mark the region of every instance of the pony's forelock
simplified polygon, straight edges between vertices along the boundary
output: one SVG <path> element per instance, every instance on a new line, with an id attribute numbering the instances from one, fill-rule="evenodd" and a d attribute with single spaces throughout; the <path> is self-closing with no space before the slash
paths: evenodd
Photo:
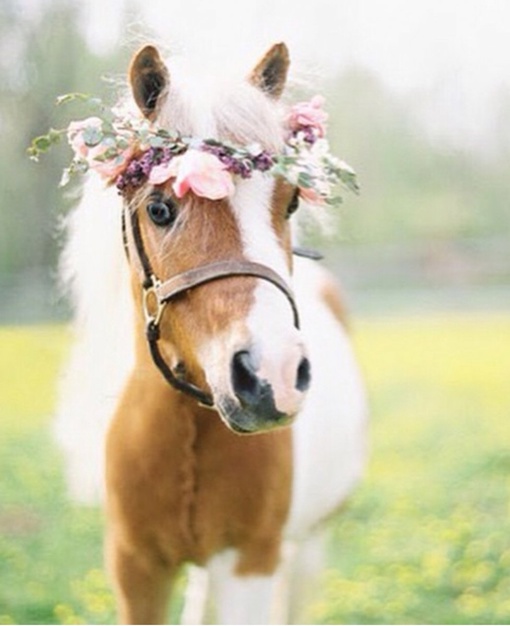
<path id="1" fill-rule="evenodd" d="M 201 67 L 195 68 L 192 63 L 180 57 L 174 57 L 167 62 L 170 78 L 168 89 L 163 93 L 157 121 L 163 127 L 180 132 L 181 134 L 200 138 L 211 138 L 246 145 L 256 142 L 266 149 L 273 152 L 280 150 L 284 140 L 283 120 L 285 107 L 280 103 L 269 98 L 258 89 L 249 83 L 245 76 L 227 73 L 223 70 L 212 73 Z"/>
<path id="2" fill-rule="evenodd" d="M 247 80 L 248 71 L 226 72 L 224 68 L 214 71 L 202 63 L 196 66 L 187 58 L 175 56 L 165 61 L 170 73 L 170 86 L 163 95 L 157 123 L 171 130 L 175 130 L 183 134 L 200 138 L 213 138 L 245 145 L 256 142 L 269 152 L 277 152 L 282 149 L 286 132 L 284 122 L 296 93 L 302 94 L 309 91 L 314 81 L 310 74 L 295 71 L 289 79 L 281 100 L 271 99 Z M 334 221 L 328 208 L 311 206 L 303 202 L 302 209 L 295 219 L 296 225 L 294 229 L 297 239 L 302 239 L 311 224 L 328 237 L 334 230 Z"/>

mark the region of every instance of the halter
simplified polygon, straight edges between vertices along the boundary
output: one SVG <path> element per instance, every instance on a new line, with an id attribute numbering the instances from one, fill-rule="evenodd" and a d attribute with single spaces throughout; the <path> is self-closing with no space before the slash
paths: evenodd
<path id="1" fill-rule="evenodd" d="M 299 315 L 293 292 L 281 276 L 269 267 L 259 263 L 244 260 L 228 259 L 197 267 L 176 275 L 165 281 L 161 281 L 155 274 L 145 249 L 141 232 L 137 211 L 131 212 L 125 207 L 122 214 L 122 230 L 124 247 L 128 258 L 132 258 L 143 278 L 142 289 L 142 304 L 145 323 L 145 331 L 150 352 L 154 363 L 168 383 L 177 390 L 183 392 L 197 400 L 200 405 L 210 408 L 215 407 L 212 395 L 186 380 L 183 374 L 174 372 L 165 360 L 159 347 L 160 331 L 160 323 L 167 303 L 190 290 L 199 286 L 213 281 L 235 276 L 249 276 L 263 279 L 271 283 L 285 295 L 292 309 L 294 325 L 299 330 Z M 302 249 L 295 252 L 301 256 L 312 256 Z M 135 254 L 131 255 L 130 250 L 134 250 Z"/>

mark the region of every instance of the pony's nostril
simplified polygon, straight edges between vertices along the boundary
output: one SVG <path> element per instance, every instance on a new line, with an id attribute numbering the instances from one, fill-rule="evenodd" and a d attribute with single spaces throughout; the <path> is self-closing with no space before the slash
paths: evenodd
<path id="1" fill-rule="evenodd" d="M 297 390 L 302 392 L 307 391 L 310 385 L 311 379 L 311 365 L 309 360 L 305 356 L 301 361 L 297 371 L 296 381 L 295 386 Z"/>
<path id="2" fill-rule="evenodd" d="M 249 352 L 245 351 L 240 351 L 235 354 L 232 361 L 232 380 L 234 391 L 239 399 L 250 404 L 254 402 L 260 394 L 261 388 L 260 382 L 256 374 L 254 366 Z"/>

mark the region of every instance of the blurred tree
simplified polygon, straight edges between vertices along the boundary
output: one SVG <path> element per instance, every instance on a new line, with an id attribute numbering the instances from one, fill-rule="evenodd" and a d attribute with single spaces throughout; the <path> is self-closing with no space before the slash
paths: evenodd
<path id="1" fill-rule="evenodd" d="M 327 90 L 332 144 L 335 150 L 358 171 L 361 193 L 359 199 L 346 195 L 346 209 L 340 212 L 338 234 L 344 244 L 393 242 L 397 245 L 440 240 L 449 243 L 468 237 L 491 237 L 510 232 L 508 159 L 510 131 L 510 96 L 502 92 L 493 126 L 497 149 L 490 159 L 470 152 L 453 151 L 430 141 L 414 116 L 413 101 L 396 98 L 375 76 L 360 68 L 353 68 L 332 80 Z M 0 0 L 0 138 L 3 151 L 0 169 L 0 318 L 8 282 L 41 284 L 41 276 L 48 278 L 57 258 L 56 232 L 59 216 L 65 213 L 72 201 L 58 186 L 62 168 L 69 162 L 70 152 L 65 149 L 53 151 L 37 164 L 28 161 L 26 150 L 32 138 L 46 132 L 49 127 L 65 127 L 70 119 L 88 115 L 87 111 L 74 104 L 62 109 L 53 105 L 59 94 L 75 91 L 94 93 L 111 102 L 115 99 L 115 87 L 101 79 L 105 70 L 124 76 L 132 46 L 118 46 L 114 55 L 99 57 L 88 48 L 82 29 L 88 4 L 74 0 L 48 0 L 33 5 L 19 0 Z M 134 5 L 126 0 L 123 14 L 118 17 L 125 25 L 121 30 L 136 44 L 140 37 L 126 26 L 129 14 L 137 12 Z"/>
<path id="2" fill-rule="evenodd" d="M 510 190 L 509 178 L 501 166 L 504 151 L 500 151 L 498 158 L 490 162 L 481 155 L 466 151 L 454 151 L 430 141 L 422 128 L 414 118 L 411 104 L 392 95 L 377 78 L 365 70 L 354 68 L 338 77 L 329 87 L 332 140 L 338 151 L 358 172 L 362 196 L 357 200 L 349 200 L 349 210 L 342 213 L 340 231 L 343 238 L 353 241 L 375 242 L 388 241 L 401 242 L 436 239 L 453 240 L 465 237 L 498 235 L 510 231 L 510 212 L 507 207 Z"/>
<path id="3" fill-rule="evenodd" d="M 0 271 L 6 274 L 34 268 L 44 268 L 53 263 L 57 252 L 54 238 L 58 216 L 70 202 L 58 187 L 61 172 L 70 155 L 66 150 L 56 151 L 36 164 L 28 161 L 26 149 L 32 138 L 45 132 L 50 127 L 64 127 L 70 117 L 79 117 L 80 112 L 58 109 L 54 106 L 57 96 L 63 93 L 78 91 L 103 94 L 109 87 L 100 79 L 105 67 L 116 69 L 127 52 L 122 50 L 116 58 L 106 59 L 94 55 L 88 48 L 80 29 L 81 11 L 79 3 L 57 0 L 45 4 L 42 13 L 27 14 L 16 0 L 4 0 L 0 5 L 0 132 L 4 155 L 0 172 L 1 203 L 0 208 Z"/>

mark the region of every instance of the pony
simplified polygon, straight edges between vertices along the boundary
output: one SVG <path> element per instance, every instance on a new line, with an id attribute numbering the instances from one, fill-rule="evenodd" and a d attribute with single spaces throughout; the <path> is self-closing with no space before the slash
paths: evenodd
<path id="1" fill-rule="evenodd" d="M 151 175 L 134 184 L 135 175 L 120 158 L 124 184 L 105 186 L 91 178 L 68 224 L 69 234 L 62 265 L 75 305 L 75 344 L 63 378 L 56 432 L 66 455 L 71 494 L 83 502 L 105 501 L 107 521 L 105 554 L 122 623 L 164 624 L 175 579 L 185 564 L 191 569 L 181 621 L 199 624 L 207 611 L 221 624 L 282 623 L 297 617 L 311 574 L 322 566 L 325 522 L 340 508 L 361 477 L 365 461 L 366 404 L 364 386 L 346 326 L 343 302 L 333 277 L 315 260 L 293 253 L 292 215 L 300 203 L 297 187 L 283 177 L 256 170 L 249 176 L 223 177 L 226 165 L 212 173 L 200 169 L 200 179 L 157 177 L 174 162 L 152 164 Z M 207 151 L 226 145 L 259 146 L 257 154 L 281 152 L 285 139 L 285 90 L 290 60 L 286 45 L 282 43 L 273 45 L 243 80 L 214 90 L 214 81 L 194 80 L 177 62 L 164 61 L 157 48 L 149 44 L 135 54 L 129 68 L 130 102 L 145 122 L 163 129 L 158 136 L 168 142 L 170 137 L 210 138 Z M 143 156 L 129 151 L 129 159 L 142 168 Z M 217 182 L 229 188 L 215 195 L 211 190 Z M 194 147 L 191 139 L 181 151 Z M 201 181 L 209 191 L 200 194 Z"/>

